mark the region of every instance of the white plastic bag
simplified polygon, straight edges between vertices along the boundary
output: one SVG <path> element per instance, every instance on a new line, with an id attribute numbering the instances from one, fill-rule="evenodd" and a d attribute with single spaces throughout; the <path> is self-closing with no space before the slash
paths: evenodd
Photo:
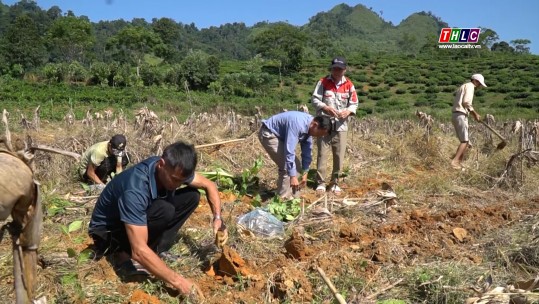
<path id="1" fill-rule="evenodd" d="M 241 228 L 246 229 L 252 232 L 255 236 L 264 237 L 275 237 L 280 236 L 284 234 L 284 227 L 283 223 L 270 213 L 259 208 L 258 208 L 250 212 L 239 217 L 237 223 Z"/>

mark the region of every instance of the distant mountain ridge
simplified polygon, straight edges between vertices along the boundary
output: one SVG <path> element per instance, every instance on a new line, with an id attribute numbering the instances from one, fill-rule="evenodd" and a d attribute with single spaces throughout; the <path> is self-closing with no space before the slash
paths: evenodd
<path id="1" fill-rule="evenodd" d="M 337 41 L 343 46 L 345 51 L 359 51 L 363 50 L 387 52 L 406 52 L 415 53 L 427 42 L 429 37 L 438 35 L 443 27 L 448 27 L 447 23 L 430 13 L 424 12 L 413 13 L 396 26 L 386 21 L 377 13 L 361 4 L 351 7 L 345 4 L 339 4 L 329 11 L 319 13 L 310 19 L 308 23 L 302 27 L 313 35 L 329 35 L 333 41 Z"/>
<path id="2" fill-rule="evenodd" d="M 168 63 L 178 63 L 193 50 L 198 50 L 225 60 L 249 60 L 265 51 L 271 53 L 268 58 L 276 57 L 275 48 L 270 45 L 280 42 L 282 37 L 292 37 L 286 46 L 295 46 L 299 59 L 325 58 L 339 54 L 345 55 L 370 53 L 383 54 L 416 55 L 424 51 L 439 54 L 457 55 L 461 53 L 472 54 L 472 52 L 444 52 L 436 49 L 437 39 L 441 29 L 449 25 L 429 12 L 419 12 L 412 14 L 396 25 L 383 19 L 383 13 L 374 11 L 362 4 L 352 6 L 340 4 L 325 12 L 321 12 L 311 17 L 305 25 L 294 26 L 284 22 L 270 23 L 262 20 L 251 27 L 242 22 L 231 23 L 199 29 L 194 23 L 186 24 L 167 18 L 154 18 L 150 21 L 138 18 L 128 21 L 122 19 L 109 21 L 90 22 L 86 16 L 76 16 L 73 11 L 63 12 L 59 7 L 54 6 L 47 10 L 41 9 L 36 2 L 24 0 L 10 6 L 0 3 L 0 38 L 3 46 L 0 50 L 0 59 L 4 56 L 11 60 L 0 60 L 0 71 L 4 62 L 8 62 L 8 67 L 14 63 L 24 62 L 23 66 L 27 68 L 39 66 L 47 62 L 56 62 L 65 61 L 65 48 L 59 47 L 56 42 L 63 41 L 67 43 L 72 39 L 75 45 L 82 35 L 73 35 L 69 30 L 73 27 L 67 27 L 55 32 L 56 40 L 52 41 L 53 36 L 48 32 L 52 25 L 61 28 L 68 22 L 82 26 L 88 26 L 86 41 L 84 52 L 74 52 L 82 64 L 89 65 L 91 59 L 108 63 L 114 60 L 126 59 L 127 53 L 122 53 L 126 46 L 118 46 L 118 33 L 126 35 L 126 28 L 140 36 L 149 35 L 157 44 L 139 51 L 148 53 Z M 490 38 L 479 51 L 489 51 L 489 47 L 498 39 L 494 31 L 488 30 L 491 34 Z M 18 37 L 29 37 L 34 34 L 37 38 L 25 47 L 19 46 Z M 265 35 L 267 39 L 266 46 L 255 39 L 267 29 L 275 31 Z M 510 53 L 515 50 L 505 42 L 498 44 L 498 50 Z M 22 51 L 30 52 L 32 56 L 18 56 Z M 17 28 L 26 24 L 25 33 Z M 61 19 L 72 19 L 62 23 Z M 137 48 L 134 44 L 129 48 Z"/>

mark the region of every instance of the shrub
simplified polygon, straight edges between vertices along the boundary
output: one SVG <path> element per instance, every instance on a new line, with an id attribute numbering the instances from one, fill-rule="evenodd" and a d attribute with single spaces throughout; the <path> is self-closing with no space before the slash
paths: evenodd
<path id="1" fill-rule="evenodd" d="M 390 111 L 395 111 L 395 110 L 399 111 L 403 111 L 408 110 L 411 106 L 410 104 L 405 101 L 394 99 L 385 99 L 387 100 L 382 100 L 378 102 L 377 101 L 376 107 L 377 111 L 381 112 Z"/>
<path id="2" fill-rule="evenodd" d="M 374 100 L 379 100 L 383 99 L 383 98 L 382 94 L 378 93 L 372 93 L 374 94 L 369 94 L 369 99 Z"/>
<path id="3" fill-rule="evenodd" d="M 436 93 L 440 92 L 440 90 L 437 86 L 434 85 L 427 87 L 428 88 L 424 91 L 427 93 Z"/>
<path id="4" fill-rule="evenodd" d="M 509 94 L 503 99 L 507 100 L 518 99 L 524 99 L 530 96 L 531 94 L 527 92 L 514 92 Z"/>
<path id="5" fill-rule="evenodd" d="M 395 93 L 400 95 L 401 94 L 405 94 L 406 92 L 406 90 L 404 89 L 397 89 L 395 92 Z"/>
<path id="6" fill-rule="evenodd" d="M 475 90 L 474 95 L 478 97 L 480 96 L 484 96 L 486 93 L 486 91 L 482 90 Z"/>
<path id="7" fill-rule="evenodd" d="M 111 73 L 110 66 L 102 62 L 96 62 L 91 65 L 89 73 L 90 83 L 93 84 L 97 84 L 103 86 L 109 85 L 108 84 L 108 79 Z"/>
<path id="8" fill-rule="evenodd" d="M 59 82 L 63 81 L 65 76 L 67 72 L 67 68 L 66 64 L 58 63 L 59 64 L 53 63 L 47 63 L 42 69 L 41 71 L 46 81 L 50 83 Z"/>
<path id="9" fill-rule="evenodd" d="M 79 62 L 75 61 L 70 63 L 67 67 L 67 76 L 68 78 L 66 80 L 74 82 L 82 82 L 86 81 L 88 72 L 87 72 L 86 68 L 82 66 Z"/>
<path id="10" fill-rule="evenodd" d="M 449 93 L 454 93 L 456 89 L 454 88 L 456 87 L 450 86 L 445 86 L 447 87 L 443 87 L 441 90 L 442 92 Z"/>
<path id="11" fill-rule="evenodd" d="M 166 76 L 161 70 L 159 67 L 152 66 L 148 65 L 145 65 L 140 68 L 140 76 L 145 86 L 159 85 L 163 83 Z"/>

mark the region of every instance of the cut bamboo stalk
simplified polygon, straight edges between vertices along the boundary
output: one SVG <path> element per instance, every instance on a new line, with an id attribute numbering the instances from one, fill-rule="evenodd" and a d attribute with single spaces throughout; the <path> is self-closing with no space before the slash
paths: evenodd
<path id="1" fill-rule="evenodd" d="M 316 267 L 317 270 L 323 279 L 326 284 L 329 288 L 337 301 L 341 304 L 345 304 L 347 303 L 344 298 L 337 290 L 333 284 L 330 280 L 326 275 L 324 271 L 319 267 Z"/>

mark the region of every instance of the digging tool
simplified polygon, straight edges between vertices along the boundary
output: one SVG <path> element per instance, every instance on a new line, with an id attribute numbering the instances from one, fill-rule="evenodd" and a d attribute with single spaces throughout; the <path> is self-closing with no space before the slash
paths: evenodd
<path id="1" fill-rule="evenodd" d="M 502 150 L 507 144 L 507 142 L 505 138 L 489 125 L 485 122 L 481 120 L 480 123 L 484 125 L 486 127 L 502 140 L 497 146 L 498 151 L 499 150 Z"/>

